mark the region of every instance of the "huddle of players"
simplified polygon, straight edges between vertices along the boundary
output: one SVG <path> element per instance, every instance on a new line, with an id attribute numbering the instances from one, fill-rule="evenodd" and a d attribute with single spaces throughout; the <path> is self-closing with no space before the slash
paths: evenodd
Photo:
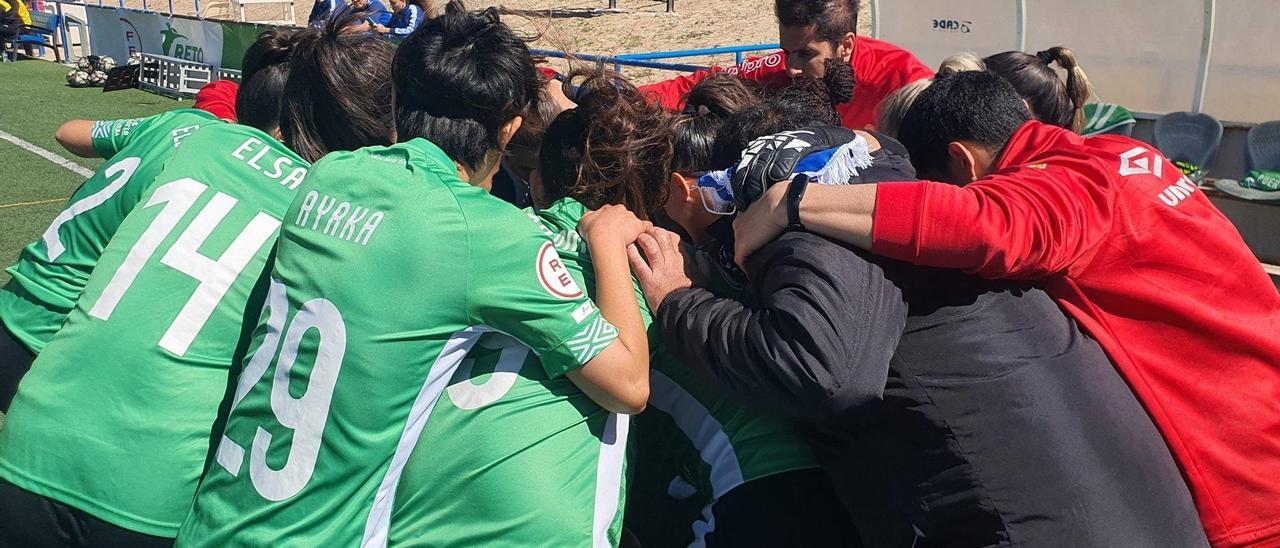
<path id="1" fill-rule="evenodd" d="M 394 50 L 382 39 L 343 31 L 345 18 L 320 29 L 264 34 L 248 51 L 233 124 L 200 110 L 180 109 L 144 119 L 66 123 L 57 138 L 71 152 L 108 160 L 74 195 L 39 240 L 25 249 L 3 294 L 5 389 L 6 420 L 0 439 L 0 545 L 192 545 L 618 545 L 622 528 L 630 420 L 650 399 L 647 321 L 628 266 L 628 247 L 650 224 L 617 204 L 589 211 L 571 198 L 525 212 L 489 195 L 492 179 L 527 107 L 541 102 L 546 82 L 524 44 L 490 9 L 475 13 L 455 3 Z M 801 445 L 792 459 L 811 467 Z"/>
<path id="2" fill-rule="evenodd" d="M 71 151 L 108 159 L 12 270 L 15 280 L 0 293 L 0 315 L 16 343 L 38 355 L 0 431 L 0 507 L 10 544 L 55 545 L 68 536 L 85 545 L 224 545 L 479 544 L 619 545 L 624 517 L 642 544 L 853 544 L 851 520 L 803 438 L 785 421 L 741 406 L 668 354 L 627 264 L 640 259 L 634 241 L 651 260 L 664 233 L 650 223 L 665 218 L 694 245 L 717 240 L 728 224 L 705 209 L 696 181 L 764 131 L 843 122 L 866 114 L 831 107 L 848 103 L 853 73 L 829 62 L 823 80 L 804 79 L 767 103 L 737 79 L 696 74 L 682 112 L 671 120 L 627 82 L 599 74 L 571 75 L 577 108 L 561 113 L 552 105 L 525 46 L 491 11 L 472 13 L 454 3 L 394 51 L 383 41 L 330 28 L 264 36 L 247 54 L 235 125 L 193 109 L 138 120 L 67 124 L 58 137 Z M 519 211 L 488 194 L 505 149 L 531 183 L 536 210 Z M 725 251 L 703 245 L 691 254 L 721 295 L 740 296 L 743 284 Z M 907 108 L 920 87 L 895 95 Z"/>

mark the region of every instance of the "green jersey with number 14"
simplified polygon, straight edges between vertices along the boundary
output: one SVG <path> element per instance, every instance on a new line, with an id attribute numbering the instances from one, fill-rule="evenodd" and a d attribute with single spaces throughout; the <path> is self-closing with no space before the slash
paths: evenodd
<path id="1" fill-rule="evenodd" d="M 317 163 L 285 218 L 271 276 L 271 288 L 230 407 L 225 429 L 178 541 L 179 545 L 404 546 L 605 546 L 617 543 L 627 417 L 607 414 L 563 376 L 589 361 L 616 339 L 616 332 L 580 289 L 580 276 L 565 265 L 535 219 L 458 178 L 455 165 L 436 145 L 417 139 L 396 145 L 328 155 Z"/>
<path id="2" fill-rule="evenodd" d="M 216 123 L 187 137 L 106 247 L 75 309 L 27 374 L 0 435 L 0 477 L 24 489 L 55 499 L 119 526 L 152 535 L 174 536 L 189 507 L 208 452 L 209 435 L 227 386 L 228 373 L 241 332 L 246 304 L 262 273 L 282 215 L 306 173 L 306 162 L 264 133 L 246 126 Z"/>
<path id="3" fill-rule="evenodd" d="M 8 329 L 34 353 L 40 353 L 62 324 L 78 299 L 103 250 L 125 217 L 137 204 L 139 199 L 162 168 L 165 161 L 184 137 L 205 125 L 220 123 L 213 115 L 200 110 L 178 109 L 146 118 L 95 122 L 91 129 L 94 149 L 107 161 L 73 193 L 66 208 L 58 214 L 39 239 L 24 248 L 17 263 L 7 270 L 13 278 L 0 292 L 0 318 Z"/>

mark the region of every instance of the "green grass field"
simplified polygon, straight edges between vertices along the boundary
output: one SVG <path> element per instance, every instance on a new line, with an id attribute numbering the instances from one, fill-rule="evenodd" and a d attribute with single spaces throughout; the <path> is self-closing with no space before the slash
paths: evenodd
<path id="1" fill-rule="evenodd" d="M 0 64 L 0 130 L 92 170 L 101 164 L 102 160 L 77 158 L 61 148 L 54 138 L 57 127 L 65 121 L 76 118 L 97 120 L 141 117 L 191 105 L 137 90 L 129 90 L 105 93 L 99 88 L 71 88 L 64 84 L 68 66 L 40 60 L 21 60 L 14 63 Z M 6 268 L 14 263 L 21 249 L 37 237 L 65 205 L 67 199 L 84 180 L 81 175 L 6 140 L 0 140 L 0 268 Z M 7 272 L 0 271 L 0 285 L 10 280 Z M 0 427 L 5 416 L 0 412 Z"/>
<path id="2" fill-rule="evenodd" d="M 167 110 L 192 105 L 137 90 L 129 90 L 105 93 L 99 88 L 70 88 L 64 84 L 69 67 L 51 62 L 24 59 L 14 63 L 0 64 L 0 130 L 93 170 L 101 164 L 101 160 L 77 158 L 61 148 L 54 139 L 55 130 L 62 122 L 72 119 L 115 119 L 148 116 Z M 0 263 L 4 269 L 14 262 L 23 246 L 34 240 L 65 205 L 66 200 L 83 181 L 83 177 L 62 166 L 7 141 L 0 140 Z M 7 273 L 0 272 L 0 284 L 10 279 Z"/>

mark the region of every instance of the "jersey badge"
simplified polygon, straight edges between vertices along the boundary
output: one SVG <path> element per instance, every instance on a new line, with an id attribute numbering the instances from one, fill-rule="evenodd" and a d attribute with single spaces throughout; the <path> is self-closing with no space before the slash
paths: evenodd
<path id="1" fill-rule="evenodd" d="M 544 242 L 538 254 L 536 269 L 538 278 L 543 287 L 552 295 L 564 299 L 575 299 L 581 297 L 583 293 L 564 264 L 551 242 Z"/>

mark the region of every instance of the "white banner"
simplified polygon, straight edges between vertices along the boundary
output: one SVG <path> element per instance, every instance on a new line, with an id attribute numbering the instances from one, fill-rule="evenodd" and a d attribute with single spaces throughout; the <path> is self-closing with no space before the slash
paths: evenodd
<path id="1" fill-rule="evenodd" d="M 909 49 L 932 67 L 954 52 L 973 51 L 983 56 L 1019 48 L 1020 38 L 1029 53 L 1061 44 L 1072 48 L 1102 101 L 1118 103 L 1133 111 L 1157 114 L 1198 108 L 1222 120 L 1259 123 L 1280 118 L 1280 57 L 1272 43 L 1280 22 L 1276 0 L 1169 0 L 1153 1 L 1077 0 L 1070 2 L 1043 0 L 915 0 L 908 2 L 876 1 L 877 37 Z M 1196 104 L 1202 77 L 1205 82 L 1201 104 Z"/>
<path id="2" fill-rule="evenodd" d="M 221 66 L 223 47 L 222 25 L 216 22 L 181 18 L 173 18 L 164 15 L 114 8 L 85 6 L 92 53 L 96 55 L 110 55 L 122 64 L 132 51 L 162 55 L 209 65 L 216 68 Z"/>

